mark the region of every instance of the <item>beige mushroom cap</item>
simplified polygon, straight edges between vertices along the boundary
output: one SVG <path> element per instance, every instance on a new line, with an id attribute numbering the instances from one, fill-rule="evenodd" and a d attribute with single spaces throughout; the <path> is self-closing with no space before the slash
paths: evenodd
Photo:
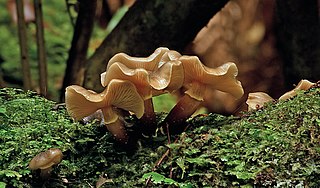
<path id="1" fill-rule="evenodd" d="M 153 88 L 159 91 L 172 92 L 177 90 L 181 88 L 183 84 L 184 80 L 184 70 L 181 62 L 177 60 L 171 60 L 169 61 L 164 63 L 156 70 L 150 73 L 150 83 Z"/>
<path id="2" fill-rule="evenodd" d="M 152 91 L 153 89 L 150 84 L 149 76 L 149 72 L 144 69 L 140 68 L 134 69 L 129 68 L 125 65 L 119 62 L 114 62 L 108 69 L 108 71 L 101 74 L 101 82 L 102 86 L 106 87 L 110 82 L 113 79 L 127 80 L 133 83 L 135 86 L 138 92 L 144 100 L 148 99 L 152 97 Z"/>
<path id="3" fill-rule="evenodd" d="M 148 71 L 150 71 L 154 70 L 157 66 L 159 62 L 164 54 L 165 53 L 169 51 L 169 49 L 164 47 L 160 47 L 156 49 L 153 54 L 152 54 L 148 57 L 133 57 L 128 55 L 124 53 L 119 53 L 113 56 L 109 61 L 107 67 L 107 71 L 113 63 L 119 62 L 124 64 L 129 68 L 133 69 L 138 68 L 142 68 Z"/>
<path id="4" fill-rule="evenodd" d="M 61 162 L 63 155 L 60 149 L 56 148 L 52 148 L 44 152 L 42 152 L 37 155 L 30 161 L 29 165 L 29 169 L 33 170 L 40 169 L 46 169 Z"/>
<path id="5" fill-rule="evenodd" d="M 139 118 L 141 118 L 144 112 L 144 102 L 143 100 L 137 91 L 135 86 L 131 82 L 117 79 L 112 79 L 103 92 L 99 94 L 81 87 L 73 85 L 66 88 L 65 98 L 66 106 L 68 112 L 70 116 L 77 120 L 79 120 L 93 113 L 99 109 L 101 109 L 104 115 L 104 120 L 106 124 L 114 122 L 119 118 L 116 112 L 113 108 L 119 108 L 133 113 Z"/>
<path id="6" fill-rule="evenodd" d="M 197 100 L 203 100 L 204 93 L 206 89 L 213 89 L 232 94 L 236 98 L 240 98 L 244 92 L 242 87 L 241 82 L 236 79 L 238 72 L 237 66 L 233 63 L 229 62 L 222 65 L 216 68 L 210 68 L 203 65 L 197 56 L 183 56 L 178 59 L 183 63 L 185 78 L 184 85 L 187 89 L 186 94 L 193 98 Z"/>
<path id="7" fill-rule="evenodd" d="M 79 120 L 94 113 L 95 112 L 99 109 L 103 107 L 103 98 L 106 94 L 106 90 L 100 94 L 97 94 L 96 92 L 89 90 L 77 85 L 71 85 L 66 88 L 65 97 L 66 108 L 68 113 L 72 117 L 76 120 Z"/>
<path id="8" fill-rule="evenodd" d="M 307 90 L 311 88 L 315 83 L 311 82 L 307 80 L 304 79 L 300 81 L 296 87 L 292 90 L 287 92 L 280 97 L 279 100 L 285 100 L 293 97 L 297 95 L 297 91 L 302 90 Z"/>
<path id="9" fill-rule="evenodd" d="M 265 103 L 275 100 L 267 94 L 263 92 L 253 92 L 255 93 L 250 93 L 248 94 L 248 98 L 246 102 L 246 103 L 248 106 L 248 111 L 252 110 L 256 110 L 258 108 L 262 108 Z"/>
<path id="10" fill-rule="evenodd" d="M 179 52 L 172 50 L 168 50 L 170 51 L 165 52 L 161 58 L 158 64 L 158 68 L 162 66 L 165 63 L 170 61 L 177 60 L 182 56 Z"/>

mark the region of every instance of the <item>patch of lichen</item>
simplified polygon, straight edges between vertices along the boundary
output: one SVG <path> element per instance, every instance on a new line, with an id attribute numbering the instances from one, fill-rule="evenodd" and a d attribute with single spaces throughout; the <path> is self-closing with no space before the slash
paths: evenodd
<path id="1" fill-rule="evenodd" d="M 248 113 L 244 113 L 241 117 L 227 117 L 215 114 L 198 116 L 189 121 L 190 126 L 187 131 L 178 136 L 172 137 L 169 145 L 167 138 L 159 133 L 155 138 L 140 138 L 134 151 L 124 152 L 124 148 L 119 149 L 104 127 L 94 122 L 87 124 L 75 123 L 68 116 L 64 108 L 54 108 L 55 104 L 31 92 L 25 93 L 18 89 L 0 89 L 0 180 L 4 183 L 18 187 L 33 187 L 44 184 L 48 187 L 85 187 L 94 186 L 100 177 L 104 176 L 107 180 L 104 187 L 143 187 L 146 181 L 145 174 L 150 174 L 155 164 L 170 147 L 170 153 L 157 168 L 154 174 L 161 174 L 150 179 L 149 187 L 165 187 L 170 184 L 184 187 L 237 187 L 243 185 L 254 186 L 289 186 L 300 185 L 312 187 L 319 185 L 320 165 L 320 89 L 314 88 L 306 92 L 302 92 L 295 98 L 287 101 L 270 103 L 262 109 Z M 52 147 L 59 147 L 63 152 L 64 156 L 62 162 L 54 168 L 50 179 L 46 181 L 39 180 L 39 171 L 31 172 L 27 167 L 30 160 L 38 153 Z"/>

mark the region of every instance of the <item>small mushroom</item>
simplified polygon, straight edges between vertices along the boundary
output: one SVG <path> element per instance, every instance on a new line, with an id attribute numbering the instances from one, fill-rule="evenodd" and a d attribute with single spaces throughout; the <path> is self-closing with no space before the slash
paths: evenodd
<path id="1" fill-rule="evenodd" d="M 265 103 L 275 100 L 267 94 L 263 92 L 253 92 L 255 93 L 250 93 L 248 94 L 248 98 L 246 102 L 246 103 L 248 106 L 248 111 L 255 110 L 261 108 Z"/>
<path id="2" fill-rule="evenodd" d="M 307 80 L 301 80 L 296 87 L 292 90 L 287 92 L 280 97 L 279 100 L 286 100 L 293 97 L 297 95 L 297 91 L 302 90 L 307 90 L 311 88 L 315 83 L 313 83 Z"/>
<path id="3" fill-rule="evenodd" d="M 99 109 L 101 109 L 103 115 L 103 119 L 107 128 L 119 142 L 127 144 L 128 137 L 121 114 L 118 109 L 120 109 L 131 112 L 136 115 L 137 118 L 141 118 L 143 114 L 144 110 L 143 100 L 137 91 L 135 86 L 131 82 L 117 79 L 112 79 L 108 85 L 102 93 L 96 93 L 92 91 L 86 89 L 80 86 L 75 85 L 69 86 L 66 89 L 65 97 L 66 107 L 69 114 L 72 117 L 76 120 L 79 120 L 95 112 Z"/>
<path id="4" fill-rule="evenodd" d="M 60 149 L 56 148 L 51 148 L 44 152 L 42 152 L 37 155 L 30 161 L 29 165 L 29 169 L 32 170 L 34 170 L 41 169 L 40 176 L 42 179 L 47 179 L 51 176 L 50 175 L 52 168 L 53 165 L 56 165 L 60 163 L 62 159 L 63 155 Z"/>
<path id="5" fill-rule="evenodd" d="M 244 94 L 240 81 L 236 80 L 238 72 L 237 66 L 233 63 L 226 63 L 219 67 L 215 68 L 211 68 L 204 66 L 201 62 L 198 57 L 194 56 L 182 56 L 177 60 L 181 61 L 184 69 L 184 83 L 183 85 L 186 89 L 185 94 L 180 98 L 178 102 L 174 107 L 169 113 L 161 125 L 163 127 L 168 126 L 170 132 L 172 133 L 173 131 L 177 132 L 182 131 L 180 126 L 180 128 L 176 127 L 189 118 L 198 108 L 203 100 L 204 95 L 206 90 L 218 90 L 229 93 L 236 98 L 240 98 Z"/>

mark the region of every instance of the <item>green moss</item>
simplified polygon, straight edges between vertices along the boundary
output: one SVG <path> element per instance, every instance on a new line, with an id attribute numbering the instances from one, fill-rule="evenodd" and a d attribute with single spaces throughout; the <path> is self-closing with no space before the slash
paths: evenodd
<path id="1" fill-rule="evenodd" d="M 298 96 L 291 100 L 270 104 L 260 110 L 244 114 L 240 119 L 234 118 L 228 119 L 229 123 L 221 125 L 221 119 L 226 123 L 226 117 L 214 115 L 207 117 L 200 117 L 193 120 L 194 129 L 188 131 L 181 136 L 177 145 L 172 150 L 170 163 L 170 168 L 174 169 L 175 180 L 182 182 L 189 182 L 199 187 L 212 186 L 237 186 L 241 185 L 276 186 L 290 186 L 301 185 L 311 187 L 315 187 L 320 184 L 319 178 L 317 178 L 320 174 L 320 121 L 319 117 L 320 111 L 320 93 L 319 89 L 313 89 L 305 94 L 301 93 Z M 168 168 L 163 168 L 162 173 L 168 175 Z M 184 161 L 182 166 L 180 161 Z"/>
<path id="2" fill-rule="evenodd" d="M 34 187 L 44 184 L 48 187 L 85 187 L 94 186 L 100 177 L 106 178 L 105 187 L 143 187 L 150 176 L 149 187 L 165 187 L 169 185 L 184 187 L 209 187 L 270 186 L 289 187 L 298 185 L 302 186 L 315 187 L 320 184 L 319 176 L 320 172 L 320 121 L 319 117 L 320 107 L 320 89 L 312 89 L 290 100 L 266 105 L 263 109 L 244 114 L 240 117 L 227 117 L 215 114 L 199 115 L 189 121 L 189 127 L 187 131 L 178 136 L 172 136 L 170 145 L 167 138 L 159 133 L 157 137 L 148 139 L 140 138 L 135 151 L 127 152 L 117 146 L 104 127 L 95 122 L 87 124 L 75 123 L 68 116 L 64 108 L 54 108 L 56 104 L 40 97 L 32 92 L 24 93 L 20 89 L 0 89 L 0 184 L 18 187 Z M 64 156 L 62 162 L 55 167 L 49 180 L 43 182 L 39 177 L 39 172 L 28 170 L 28 162 L 38 153 L 52 147 L 59 147 L 63 152 Z M 152 172 L 156 162 L 161 158 L 169 147 L 171 152 L 156 169 Z M 136 126 L 140 126 L 135 124 L 130 130 L 133 136 Z"/>

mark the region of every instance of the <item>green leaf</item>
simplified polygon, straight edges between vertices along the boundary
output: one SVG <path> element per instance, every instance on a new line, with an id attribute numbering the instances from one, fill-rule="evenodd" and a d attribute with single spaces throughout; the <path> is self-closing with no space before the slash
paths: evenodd
<path id="1" fill-rule="evenodd" d="M 213 164 L 217 164 L 215 163 L 217 162 L 213 161 L 204 154 L 200 156 L 195 158 L 187 158 L 185 159 L 187 162 L 195 164 L 200 166 L 204 166 L 210 164 L 210 165 Z"/>
<path id="2" fill-rule="evenodd" d="M 86 138 L 84 139 L 80 139 L 75 142 L 79 143 L 82 143 L 95 141 L 95 140 L 90 138 Z"/>
<path id="3" fill-rule="evenodd" d="M 2 182 L 0 182 L 0 188 L 5 188 L 6 187 L 6 183 Z"/>
<path id="4" fill-rule="evenodd" d="M 182 145 L 184 144 L 176 143 L 171 143 L 173 144 L 168 144 L 167 147 L 171 149 L 178 149 L 184 146 Z"/>
<path id="5" fill-rule="evenodd" d="M 3 116 L 8 117 L 8 114 L 7 116 L 6 111 L 7 113 L 6 108 L 0 107 L 0 115 L 5 115 Z"/>
<path id="6" fill-rule="evenodd" d="M 147 179 L 151 177 L 152 182 L 156 184 L 160 184 L 162 183 L 171 185 L 176 184 L 177 184 L 177 182 L 170 178 L 166 178 L 166 177 L 156 172 L 151 172 L 144 174 L 142 178 L 145 179 Z"/>
<path id="7" fill-rule="evenodd" d="M 183 158 L 179 157 L 181 158 L 176 159 L 176 161 L 177 165 L 181 168 L 182 172 L 182 174 L 181 178 L 182 180 L 186 171 L 186 167 L 184 162 L 185 162 Z"/>
<path id="8" fill-rule="evenodd" d="M 2 170 L 1 172 L 0 170 L 0 174 L 3 174 L 8 177 L 17 177 L 18 179 L 22 177 L 22 175 L 15 171 L 9 170 Z"/>

